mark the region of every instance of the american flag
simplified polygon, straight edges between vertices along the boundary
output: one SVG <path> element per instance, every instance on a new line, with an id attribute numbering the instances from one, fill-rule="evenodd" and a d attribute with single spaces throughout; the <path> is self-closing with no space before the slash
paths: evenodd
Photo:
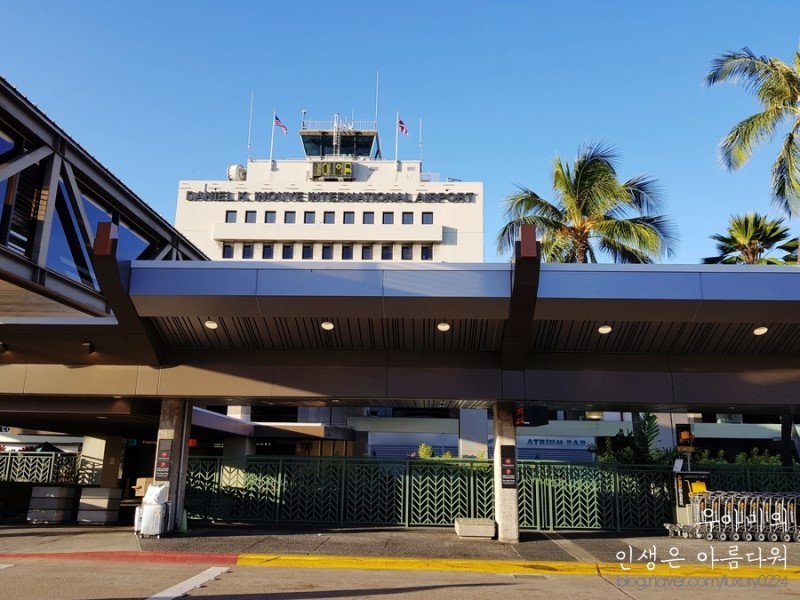
<path id="1" fill-rule="evenodd" d="M 288 133 L 288 129 L 281 121 L 276 114 L 274 117 L 274 126 L 276 126 L 282 129 L 285 135 Z"/>
<path id="2" fill-rule="evenodd" d="M 398 118 L 398 125 L 400 133 L 407 135 L 408 135 L 409 131 L 408 129 L 401 118 Z"/>

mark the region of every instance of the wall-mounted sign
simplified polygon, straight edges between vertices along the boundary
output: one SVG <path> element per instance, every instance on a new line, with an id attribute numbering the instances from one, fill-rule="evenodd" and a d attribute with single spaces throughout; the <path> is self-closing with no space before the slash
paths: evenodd
<path id="1" fill-rule="evenodd" d="M 516 488 L 517 486 L 516 446 L 508 445 L 500 445 L 501 471 L 501 488 Z"/>
<path id="2" fill-rule="evenodd" d="M 316 161 L 312 163 L 312 179 L 331 179 L 336 180 L 340 179 L 349 180 L 353 180 L 353 164 L 349 161 Z"/>
<path id="3" fill-rule="evenodd" d="M 168 481 L 170 475 L 171 465 L 172 439 L 165 438 L 159 440 L 156 455 L 156 461 L 154 477 L 155 481 Z"/>
<path id="4" fill-rule="evenodd" d="M 555 436 L 551 437 L 541 436 L 518 436 L 517 440 L 520 447 L 533 448 L 540 448 L 584 450 L 596 441 L 594 437 L 573 437 Z"/>
<path id="5" fill-rule="evenodd" d="M 476 194 L 471 192 L 429 192 L 411 193 L 389 192 L 323 192 L 241 191 L 187 191 L 185 197 L 186 201 L 193 202 L 307 202 L 398 203 L 471 203 L 476 202 Z"/>

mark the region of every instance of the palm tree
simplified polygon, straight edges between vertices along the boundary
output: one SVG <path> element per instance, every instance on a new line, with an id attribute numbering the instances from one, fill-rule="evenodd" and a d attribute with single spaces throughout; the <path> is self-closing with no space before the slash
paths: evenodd
<path id="1" fill-rule="evenodd" d="M 769 220 L 766 216 L 755 213 L 749 213 L 745 215 L 732 215 L 729 224 L 726 235 L 716 234 L 709 237 L 717 242 L 718 256 L 703 259 L 703 264 L 785 264 L 797 247 L 797 239 L 785 242 L 790 236 L 789 228 L 783 225 L 783 219 Z M 770 252 L 777 249 L 788 253 L 780 258 L 765 256 Z"/>
<path id="2" fill-rule="evenodd" d="M 736 170 L 746 163 L 758 143 L 771 139 L 782 122 L 790 120 L 790 127 L 772 168 L 772 191 L 773 203 L 790 218 L 800 213 L 800 142 L 796 137 L 800 128 L 800 52 L 795 53 L 793 67 L 775 58 L 757 57 L 746 47 L 739 51 L 725 53 L 713 61 L 705 82 L 708 86 L 727 81 L 742 85 L 755 96 L 763 110 L 747 118 L 736 125 L 720 143 L 720 155 L 724 166 L 730 170 Z"/>
<path id="3" fill-rule="evenodd" d="M 672 247 L 676 240 L 671 222 L 667 217 L 657 214 L 662 201 L 656 182 L 647 176 L 638 176 L 621 183 L 617 179 L 615 167 L 616 153 L 612 148 L 601 144 L 582 146 L 572 168 L 556 156 L 553 175 L 554 202 L 547 201 L 529 189 L 520 187 L 518 192 L 504 199 L 505 224 L 498 234 L 496 242 L 498 254 L 513 249 L 521 224 L 534 224 L 540 237 L 542 259 L 548 262 L 566 262 L 577 263 L 596 262 L 599 254 L 609 255 L 615 263 L 650 263 L 663 256 L 672 254 Z"/>

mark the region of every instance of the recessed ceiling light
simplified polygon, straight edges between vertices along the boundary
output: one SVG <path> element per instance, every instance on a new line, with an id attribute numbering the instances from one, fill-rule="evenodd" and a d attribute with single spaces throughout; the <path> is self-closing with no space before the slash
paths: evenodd
<path id="1" fill-rule="evenodd" d="M 217 329 L 219 325 L 216 321 L 212 320 L 209 319 L 204 322 L 204 326 L 209 330 L 213 330 Z"/>
<path id="2" fill-rule="evenodd" d="M 334 323 L 330 321 L 323 321 L 320 325 L 320 326 L 323 330 L 330 331 L 334 329 L 335 327 Z"/>
<path id="3" fill-rule="evenodd" d="M 760 336 L 765 334 L 768 332 L 768 328 L 764 326 L 759 326 L 754 329 L 752 333 L 757 336 Z"/>
<path id="4" fill-rule="evenodd" d="M 438 330 L 442 332 L 446 332 L 450 330 L 451 327 L 449 323 L 445 322 L 441 322 L 436 325 Z"/>
<path id="5" fill-rule="evenodd" d="M 602 334 L 600 335 L 605 335 L 611 332 L 613 328 L 609 325 L 603 325 L 598 328 L 598 333 Z"/>

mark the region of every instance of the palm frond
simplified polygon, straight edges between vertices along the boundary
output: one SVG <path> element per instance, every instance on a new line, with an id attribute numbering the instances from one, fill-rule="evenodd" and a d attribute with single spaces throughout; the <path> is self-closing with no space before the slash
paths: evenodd
<path id="1" fill-rule="evenodd" d="M 776 87 L 775 83 L 769 84 L 772 79 L 781 78 L 781 72 L 776 68 L 778 62 L 765 56 L 756 56 L 749 48 L 745 47 L 740 51 L 724 53 L 712 61 L 711 67 L 704 79 L 705 83 L 709 86 L 724 82 L 739 84 L 759 98 L 761 89 L 766 86 Z"/>
<path id="2" fill-rule="evenodd" d="M 543 260 L 550 262 L 596 262 L 600 251 L 608 253 L 619 262 L 649 262 L 654 258 L 671 255 L 673 246 L 677 239 L 671 221 L 665 216 L 650 213 L 660 207 L 662 198 L 655 180 L 648 176 L 637 176 L 620 184 L 614 163 L 617 155 L 611 146 L 604 144 L 582 146 L 573 165 L 556 158 L 553 164 L 553 178 L 554 200 L 549 202 L 524 187 L 504 200 L 505 222 L 497 236 L 497 247 L 499 254 L 512 248 L 522 224 L 531 223 L 536 225 Z"/>
<path id="3" fill-rule="evenodd" d="M 719 145 L 719 156 L 726 169 L 737 170 L 749 160 L 755 147 L 763 142 L 771 140 L 779 124 L 792 113 L 785 107 L 771 108 L 746 118 L 734 126 Z"/>
<path id="4" fill-rule="evenodd" d="M 798 177 L 800 165 L 800 144 L 797 139 L 796 132 L 800 122 L 799 120 L 785 138 L 772 169 L 771 183 L 773 204 L 791 218 L 800 214 L 800 181 Z"/>

